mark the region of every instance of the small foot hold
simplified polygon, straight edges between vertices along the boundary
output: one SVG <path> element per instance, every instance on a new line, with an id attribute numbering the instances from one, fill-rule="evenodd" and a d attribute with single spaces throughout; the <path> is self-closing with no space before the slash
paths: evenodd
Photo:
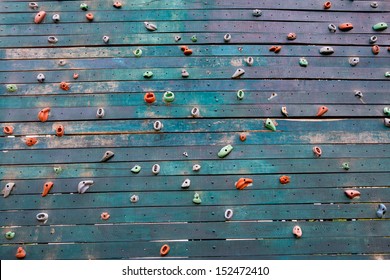
<path id="1" fill-rule="evenodd" d="M 295 226 L 293 229 L 292 233 L 293 233 L 296 238 L 301 238 L 302 236 L 302 231 L 300 227 L 299 226 Z"/>
<path id="2" fill-rule="evenodd" d="M 220 158 L 224 158 L 225 157 L 229 154 L 230 154 L 233 149 L 233 146 L 231 145 L 227 145 L 223 147 L 223 149 L 222 147 L 218 153 L 218 157 Z"/>
<path id="3" fill-rule="evenodd" d="M 253 179 L 249 178 L 240 178 L 236 183 L 235 181 L 235 186 L 238 190 L 242 190 L 245 189 L 245 188 L 253 185 Z"/>
<path id="4" fill-rule="evenodd" d="M 44 197 L 49 193 L 52 188 L 54 184 L 53 182 L 46 182 L 43 187 L 42 197 Z"/>
<path id="5" fill-rule="evenodd" d="M 3 196 L 4 198 L 8 197 L 15 186 L 15 183 L 11 182 L 10 182 L 6 184 L 2 191 Z"/>
<path id="6" fill-rule="evenodd" d="M 78 187 L 78 193 L 82 194 L 84 193 L 93 185 L 94 181 L 90 180 L 87 180 L 79 182 Z"/>
<path id="7" fill-rule="evenodd" d="M 106 151 L 100 161 L 101 162 L 105 162 L 112 158 L 115 155 L 114 152 L 110 151 Z"/>

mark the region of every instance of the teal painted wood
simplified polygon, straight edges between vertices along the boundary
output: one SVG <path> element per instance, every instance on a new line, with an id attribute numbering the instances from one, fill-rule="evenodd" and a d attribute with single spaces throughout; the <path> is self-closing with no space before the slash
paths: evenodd
<path id="1" fill-rule="evenodd" d="M 294 222 L 248 222 L 242 223 L 232 221 L 230 222 L 192 223 L 160 224 L 146 224 L 114 225 L 109 226 L 103 225 L 98 226 L 92 225 L 86 226 L 82 225 L 70 226 L 21 227 L 14 230 L 15 234 L 15 238 L 5 243 L 18 245 L 27 241 L 35 243 L 55 243 L 70 242 L 85 243 L 104 242 L 108 240 L 112 242 L 133 242 L 154 240 L 158 240 L 187 239 L 252 239 L 256 238 L 279 239 L 290 239 L 292 234 L 292 228 L 298 223 Z M 305 239 L 330 238 L 339 237 L 341 231 L 344 237 L 356 238 L 356 232 L 366 232 L 365 237 L 387 237 L 390 229 L 390 220 L 385 221 L 357 221 L 352 223 L 344 222 L 298 222 L 301 228 Z M 10 228 L 2 228 L 3 235 L 8 231 L 14 229 Z M 95 215 L 99 216 L 98 211 Z M 110 223 L 109 219 L 106 223 Z"/>
<path id="2" fill-rule="evenodd" d="M 169 244 L 171 249 L 167 258 L 174 257 L 205 257 L 222 256 L 226 258 L 252 256 L 260 252 L 265 255 L 277 255 L 300 254 L 304 255 L 313 254 L 317 252 L 323 252 L 323 254 L 373 254 L 377 252 L 385 253 L 386 248 L 390 245 L 390 239 L 382 237 L 367 237 L 345 238 L 341 237 L 331 238 L 320 238 L 316 239 L 312 238 L 304 238 L 297 240 L 293 237 L 288 239 L 254 240 L 249 240 L 217 241 L 210 240 L 182 242 L 178 241 L 170 241 Z M 59 259 L 112 259 L 146 257 L 150 257 L 161 258 L 160 253 L 160 249 L 164 242 L 110 242 L 86 244 L 38 245 L 24 245 L 27 253 L 26 259 L 52 259 L 54 256 Z M 13 259 L 18 246 L 0 246 L 0 256 L 4 259 Z"/>

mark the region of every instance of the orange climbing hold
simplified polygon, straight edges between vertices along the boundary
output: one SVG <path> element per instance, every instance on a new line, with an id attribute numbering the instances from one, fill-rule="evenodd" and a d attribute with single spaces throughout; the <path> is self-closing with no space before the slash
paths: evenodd
<path id="1" fill-rule="evenodd" d="M 317 157 L 321 157 L 322 153 L 322 151 L 320 147 L 316 146 L 313 148 L 313 152 Z"/>
<path id="2" fill-rule="evenodd" d="M 73 75 L 73 79 L 76 79 L 74 80 L 78 79 L 79 75 L 78 73 L 74 73 Z"/>
<path id="3" fill-rule="evenodd" d="M 330 9 L 332 5 L 333 4 L 329 1 L 327 1 L 328 2 L 325 2 L 323 7 L 325 8 L 323 9 Z"/>
<path id="4" fill-rule="evenodd" d="M 101 219 L 103 220 L 107 220 L 111 217 L 110 216 L 108 212 L 105 212 L 101 213 Z"/>
<path id="5" fill-rule="evenodd" d="M 343 23 L 338 26 L 339 30 L 344 31 L 348 31 L 352 29 L 353 29 L 353 27 L 352 23 Z"/>
<path id="6" fill-rule="evenodd" d="M 279 180 L 281 184 L 286 184 L 290 183 L 290 177 L 285 175 L 284 175 L 280 177 Z"/>
<path id="7" fill-rule="evenodd" d="M 38 24 L 42 22 L 44 19 L 46 15 L 46 12 L 45 11 L 41 11 L 37 13 L 34 19 L 34 23 Z"/>
<path id="8" fill-rule="evenodd" d="M 241 133 L 240 135 L 240 139 L 241 141 L 245 141 L 247 136 L 246 135 L 245 133 Z"/>
<path id="9" fill-rule="evenodd" d="M 63 82 L 60 83 L 59 87 L 63 90 L 67 91 L 71 88 L 70 87 L 69 83 L 63 81 Z"/>
<path id="10" fill-rule="evenodd" d="M 53 182 L 46 182 L 44 185 L 42 195 L 42 197 L 45 197 L 50 191 L 54 184 Z"/>
<path id="11" fill-rule="evenodd" d="M 3 128 L 3 132 L 6 134 L 10 134 L 9 135 L 13 134 L 13 132 L 14 128 L 11 126 L 6 126 Z"/>
<path id="12" fill-rule="evenodd" d="M 328 108 L 325 106 L 321 106 L 318 110 L 317 115 L 315 116 L 319 117 L 323 115 L 328 112 Z"/>
<path id="13" fill-rule="evenodd" d="M 46 122 L 48 120 L 50 109 L 51 108 L 47 107 L 43 109 L 38 113 L 38 119 L 42 122 Z"/>
<path id="14" fill-rule="evenodd" d="M 58 125 L 55 131 L 56 131 L 56 136 L 61 137 L 64 135 L 64 126 L 62 125 Z"/>
<path id="15" fill-rule="evenodd" d="M 144 101 L 147 103 L 152 103 L 156 101 L 156 98 L 154 93 L 152 92 L 147 92 L 144 96 Z"/>
<path id="16" fill-rule="evenodd" d="M 193 51 L 186 46 L 180 46 L 180 48 L 184 53 L 184 54 L 188 56 L 192 54 Z"/>
<path id="17" fill-rule="evenodd" d="M 275 53 L 279 53 L 281 51 L 282 47 L 280 46 L 271 46 L 269 49 L 269 51 L 271 51 Z"/>
<path id="18" fill-rule="evenodd" d="M 86 15 L 86 19 L 89 21 L 93 21 L 94 17 L 95 16 L 91 13 L 87 13 Z"/>
<path id="19" fill-rule="evenodd" d="M 246 178 L 240 178 L 235 184 L 235 185 L 238 190 L 242 190 L 247 187 L 252 186 L 253 180 L 254 179 Z"/>
<path id="20" fill-rule="evenodd" d="M 372 53 L 375 55 L 379 54 L 380 50 L 380 47 L 378 45 L 374 45 L 373 47 L 372 45 Z"/>
<path id="21" fill-rule="evenodd" d="M 166 256 L 169 252 L 170 250 L 170 246 L 166 244 L 165 244 L 161 247 L 160 251 L 160 255 L 162 256 Z"/>
<path id="22" fill-rule="evenodd" d="M 37 138 L 31 137 L 27 137 L 29 138 L 26 138 L 25 142 L 27 146 L 31 146 L 35 145 L 38 141 Z"/>
<path id="23" fill-rule="evenodd" d="M 16 258 L 21 259 L 25 258 L 26 254 L 26 252 L 22 247 L 18 247 L 16 254 Z"/>
<path id="24" fill-rule="evenodd" d="M 356 197 L 360 197 L 360 192 L 355 190 L 345 190 L 345 192 L 346 196 L 347 196 L 351 199 L 355 198 Z"/>

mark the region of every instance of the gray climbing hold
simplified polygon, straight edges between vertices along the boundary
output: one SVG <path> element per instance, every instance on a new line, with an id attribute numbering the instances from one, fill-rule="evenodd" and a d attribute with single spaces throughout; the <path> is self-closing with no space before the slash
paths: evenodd
<path id="1" fill-rule="evenodd" d="M 104 162 L 105 162 L 112 158 L 113 156 L 114 158 L 114 152 L 110 151 L 106 151 L 103 156 L 101 160 L 99 161 Z"/>
<path id="2" fill-rule="evenodd" d="M 108 42 L 109 44 L 110 37 L 108 36 L 103 36 L 102 38 L 103 42 L 107 44 Z"/>
<path id="3" fill-rule="evenodd" d="M 377 8 L 379 6 L 378 2 L 374 1 L 370 3 L 370 6 L 373 8 Z"/>
<path id="4" fill-rule="evenodd" d="M 245 59 L 245 61 L 248 66 L 252 66 L 254 64 L 254 60 L 253 57 L 249 57 Z"/>
<path id="5" fill-rule="evenodd" d="M 178 35 L 174 37 L 175 41 L 175 42 L 179 42 L 181 40 L 181 36 Z"/>
<path id="6" fill-rule="evenodd" d="M 245 74 L 245 70 L 241 68 L 238 68 L 234 73 L 232 76 L 233 79 L 238 78 Z"/>
<path id="7" fill-rule="evenodd" d="M 30 2 L 29 4 L 29 8 L 30 8 L 34 10 L 38 9 L 39 7 L 38 3 L 34 2 Z"/>
<path id="8" fill-rule="evenodd" d="M 200 115 L 200 111 L 198 107 L 193 107 L 191 111 L 191 116 L 196 118 L 197 117 L 201 116 Z"/>
<path id="9" fill-rule="evenodd" d="M 384 120 L 384 124 L 386 127 L 390 127 L 390 118 L 385 118 Z"/>
<path id="10" fill-rule="evenodd" d="M 160 170 L 161 169 L 159 164 L 154 164 L 152 167 L 152 173 L 156 175 L 159 174 Z"/>
<path id="11" fill-rule="evenodd" d="M 226 33 L 224 36 L 224 41 L 226 42 L 230 42 L 230 41 L 232 37 L 230 33 Z"/>
<path id="12" fill-rule="evenodd" d="M 133 203 L 137 203 L 139 200 L 139 196 L 137 195 L 132 195 L 130 198 L 130 202 Z"/>
<path id="13" fill-rule="evenodd" d="M 141 166 L 137 165 L 135 165 L 131 170 L 131 172 L 136 174 L 140 172 L 141 170 Z"/>
<path id="14" fill-rule="evenodd" d="M 335 33 L 337 30 L 337 28 L 335 24 L 332 23 L 328 25 L 328 28 L 330 32 Z"/>
<path id="15" fill-rule="evenodd" d="M 38 82 L 43 83 L 45 81 L 45 77 L 44 74 L 40 73 L 37 75 L 37 78 Z"/>
<path id="16" fill-rule="evenodd" d="M 189 188 L 191 183 L 190 178 L 189 180 L 188 178 L 184 180 L 181 186 L 181 188 Z"/>
<path id="17" fill-rule="evenodd" d="M 40 222 L 46 223 L 49 217 L 50 216 L 46 213 L 42 212 L 40 214 L 39 212 L 36 216 L 36 219 Z"/>
<path id="18" fill-rule="evenodd" d="M 201 169 L 201 165 L 197 164 L 193 165 L 193 169 L 192 167 L 193 171 L 199 171 Z"/>
<path id="19" fill-rule="evenodd" d="M 78 193 L 82 194 L 84 193 L 93 185 L 94 181 L 90 180 L 87 180 L 79 182 L 78 187 Z"/>
<path id="20" fill-rule="evenodd" d="M 262 15 L 262 11 L 259 9 L 255 9 L 252 11 L 252 15 L 256 17 L 260 17 Z"/>
<path id="21" fill-rule="evenodd" d="M 334 53 L 334 49 L 331 47 L 328 46 L 320 48 L 320 54 L 325 55 L 330 55 Z"/>
<path id="22" fill-rule="evenodd" d="M 5 198 L 9 196 L 11 192 L 15 185 L 15 183 L 11 182 L 10 182 L 6 184 L 2 191 L 3 197 Z"/>
<path id="23" fill-rule="evenodd" d="M 359 98 L 363 98 L 363 93 L 361 91 L 357 90 L 356 92 L 355 90 L 355 96 Z"/>
<path id="24" fill-rule="evenodd" d="M 153 125 L 154 130 L 156 131 L 160 131 L 163 127 L 163 125 L 161 121 L 155 121 Z"/>
<path id="25" fill-rule="evenodd" d="M 54 14 L 52 17 L 53 22 L 57 23 L 60 22 L 60 15 L 58 14 Z"/>
<path id="26" fill-rule="evenodd" d="M 356 66 L 359 62 L 360 61 L 359 57 L 353 57 L 349 58 L 349 64 L 352 66 Z"/>
<path id="27" fill-rule="evenodd" d="M 385 214 L 387 210 L 386 206 L 383 204 L 379 204 L 377 209 L 376 214 L 378 218 L 383 218 L 383 217 Z"/>
<path id="28" fill-rule="evenodd" d="M 48 42 L 54 44 L 58 42 L 58 39 L 54 36 L 49 36 L 48 38 Z"/>
<path id="29" fill-rule="evenodd" d="M 183 152 L 183 156 L 188 157 L 188 153 L 187 152 Z"/>
<path id="30" fill-rule="evenodd" d="M 148 22 L 144 22 L 144 25 L 146 29 L 150 31 L 154 31 L 158 29 L 157 28 L 156 25 Z"/>
<path id="31" fill-rule="evenodd" d="M 58 65 L 61 66 L 65 66 L 66 64 L 66 60 L 61 59 L 60 61 L 59 59 Z"/>
<path id="32" fill-rule="evenodd" d="M 105 112 L 104 108 L 98 108 L 97 111 L 96 115 L 98 119 L 99 118 L 103 118 L 105 116 Z"/>
<path id="33" fill-rule="evenodd" d="M 224 215 L 226 220 L 231 220 L 233 216 L 233 211 L 232 209 L 228 209 L 226 210 Z"/>
<path id="34" fill-rule="evenodd" d="M 374 36 L 371 36 L 369 40 L 370 44 L 373 44 L 377 42 L 378 38 L 376 35 L 372 35 Z"/>

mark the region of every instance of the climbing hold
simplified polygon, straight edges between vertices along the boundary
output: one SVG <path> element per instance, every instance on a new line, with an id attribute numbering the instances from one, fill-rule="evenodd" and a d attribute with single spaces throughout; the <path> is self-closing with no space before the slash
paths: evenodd
<path id="1" fill-rule="evenodd" d="M 226 33 L 224 36 L 224 41 L 226 42 L 230 42 L 230 41 L 232 37 L 230 33 Z"/>
<path id="2" fill-rule="evenodd" d="M 55 130 L 56 134 L 56 136 L 61 137 L 64 135 L 64 126 L 62 125 L 58 125 Z"/>
<path id="3" fill-rule="evenodd" d="M 175 98 L 175 97 L 174 93 L 170 91 L 166 91 L 163 96 L 163 101 L 166 102 L 173 102 Z"/>
<path id="4" fill-rule="evenodd" d="M 390 78 L 390 71 L 385 72 L 385 75 L 384 76 L 388 78 L 389 76 Z"/>
<path id="5" fill-rule="evenodd" d="M 322 151 L 320 147 L 316 146 L 314 147 L 313 148 L 313 152 L 317 157 L 321 157 L 322 153 Z"/>
<path id="6" fill-rule="evenodd" d="M 330 32 L 335 33 L 337 30 L 337 28 L 335 24 L 332 23 L 328 25 L 328 28 Z"/>
<path id="7" fill-rule="evenodd" d="M 144 22 L 144 25 L 146 29 L 150 31 L 154 31 L 158 29 L 157 28 L 156 25 L 153 24 L 148 22 Z"/>
<path id="8" fill-rule="evenodd" d="M 193 42 L 197 42 L 197 40 L 198 40 L 196 35 L 193 35 L 191 38 L 192 43 Z"/>
<path id="9" fill-rule="evenodd" d="M 328 108 L 325 106 L 320 106 L 317 112 L 316 116 L 319 117 L 323 115 L 328 112 Z"/>
<path id="10" fill-rule="evenodd" d="M 20 259 L 24 259 L 26 255 L 26 251 L 21 247 L 18 247 L 17 249 L 16 256 L 15 254 L 16 258 Z"/>
<path id="11" fill-rule="evenodd" d="M 383 111 L 386 116 L 390 116 L 390 107 L 385 107 L 383 110 Z M 12 135 L 12 132 L 11 133 Z"/>
<path id="12" fill-rule="evenodd" d="M 379 54 L 380 50 L 380 47 L 378 45 L 374 45 L 373 47 L 372 45 L 372 53 L 375 55 Z"/>
<path id="13" fill-rule="evenodd" d="M 154 93 L 152 92 L 147 92 L 144 96 L 144 101 L 147 103 L 152 103 L 156 101 L 156 98 Z"/>
<path id="14" fill-rule="evenodd" d="M 12 135 L 13 133 L 14 128 L 11 126 L 5 126 L 3 129 L 3 131 L 5 134 Z"/>
<path id="15" fill-rule="evenodd" d="M 160 248 L 160 254 L 161 256 L 165 256 L 169 253 L 170 249 L 169 245 L 165 244 Z"/>
<path id="16" fill-rule="evenodd" d="M 40 222 L 46 223 L 49 217 L 49 215 L 47 213 L 41 212 L 36 215 L 36 219 Z"/>
<path id="17" fill-rule="evenodd" d="M 381 31 L 386 30 L 388 26 L 387 23 L 383 22 L 380 22 L 378 23 L 374 25 L 373 24 L 373 28 L 372 26 L 373 30 L 377 31 Z"/>
<path id="18" fill-rule="evenodd" d="M 141 166 L 137 165 L 135 165 L 131 170 L 131 172 L 136 174 L 140 172 L 141 170 Z"/>
<path id="19" fill-rule="evenodd" d="M 344 31 L 348 31 L 353 29 L 353 27 L 352 23 L 343 23 L 338 26 L 339 30 Z"/>
<path id="20" fill-rule="evenodd" d="M 143 77 L 148 79 L 151 78 L 152 78 L 153 74 L 153 72 L 151 71 L 146 71 L 143 73 Z"/>
<path id="21" fill-rule="evenodd" d="M 30 8 L 34 10 L 38 9 L 39 7 L 38 3 L 34 2 L 30 2 L 29 5 Z"/>
<path id="22" fill-rule="evenodd" d="M 187 57 L 188 56 L 192 54 L 192 50 L 190 49 L 186 46 L 180 46 L 180 48 L 184 53 Z"/>
<path id="23" fill-rule="evenodd" d="M 275 53 L 279 53 L 281 51 L 282 47 L 280 46 L 271 46 L 269 49 L 269 51 L 271 51 Z"/>
<path id="24" fill-rule="evenodd" d="M 290 183 L 290 177 L 286 175 L 284 175 L 280 177 L 279 180 L 281 184 L 286 184 Z"/>
<path id="25" fill-rule="evenodd" d="M 45 197 L 49 192 L 53 186 L 55 184 L 52 182 L 46 182 L 43 187 L 42 197 Z"/>
<path id="26" fill-rule="evenodd" d="M 197 164 L 193 165 L 193 166 L 192 170 L 195 171 L 199 171 L 201 169 L 201 165 Z"/>
<path id="27" fill-rule="evenodd" d="M 344 192 L 348 198 L 352 199 L 356 197 L 360 197 L 360 192 L 355 190 L 352 190 L 348 189 L 350 190 L 345 190 Z"/>
<path id="28" fill-rule="evenodd" d="M 191 111 L 191 116 L 196 118 L 197 117 L 201 116 L 200 115 L 200 111 L 198 107 L 193 107 Z"/>
<path id="29" fill-rule="evenodd" d="M 186 69 L 182 69 L 181 71 L 181 75 L 184 79 L 185 78 L 189 77 L 189 74 Z"/>
<path id="30" fill-rule="evenodd" d="M 116 1 L 113 3 L 113 7 L 118 8 L 116 9 L 120 9 L 122 7 L 122 3 L 118 1 Z"/>
<path id="31" fill-rule="evenodd" d="M 45 81 L 45 77 L 44 74 L 41 73 L 37 75 L 37 78 L 38 82 L 43 83 Z"/>
<path id="32" fill-rule="evenodd" d="M 59 86 L 60 88 L 61 89 L 67 91 L 71 88 L 70 87 L 69 83 L 62 81 L 64 82 L 61 82 Z"/>
<path id="33" fill-rule="evenodd" d="M 320 48 L 320 54 L 325 55 L 329 55 L 334 53 L 334 49 L 331 47 L 327 47 L 329 46 Z"/>
<path id="34" fill-rule="evenodd" d="M 5 233 L 5 238 L 9 240 L 13 239 L 15 236 L 15 232 L 9 231 Z"/>
<path id="35" fill-rule="evenodd" d="M 183 152 L 183 156 L 188 157 L 188 153 L 187 152 Z"/>
<path id="36" fill-rule="evenodd" d="M 324 9 L 330 9 L 332 5 L 333 4 L 329 1 L 326 1 L 323 6 Z"/>
<path id="37" fill-rule="evenodd" d="M 262 15 L 262 11 L 259 9 L 255 9 L 252 11 L 252 15 L 256 17 L 260 17 Z"/>
<path id="38" fill-rule="evenodd" d="M 174 37 L 175 41 L 175 42 L 179 42 L 181 40 L 181 36 L 178 35 Z"/>
<path id="39" fill-rule="evenodd" d="M 59 166 L 57 167 L 53 167 L 53 169 L 56 174 L 60 174 L 62 172 L 62 168 Z"/>
<path id="40" fill-rule="evenodd" d="M 299 65 L 303 67 L 307 67 L 308 65 L 308 61 L 304 58 L 300 58 L 299 61 Z"/>
<path id="41" fill-rule="evenodd" d="M 154 130 L 156 131 L 160 131 L 163 127 L 163 125 L 161 121 L 155 121 L 153 125 Z"/>
<path id="42" fill-rule="evenodd" d="M 201 199 L 199 194 L 197 193 L 195 193 L 193 199 L 193 203 L 197 204 L 201 204 Z"/>
<path id="43" fill-rule="evenodd" d="M 108 42 L 109 44 L 110 37 L 105 35 L 105 36 L 102 37 L 103 42 L 107 44 Z"/>
<path id="44" fill-rule="evenodd" d="M 361 99 L 362 97 L 363 99 L 363 93 L 361 91 L 357 90 L 355 92 L 355 96 Z"/>
<path id="45" fill-rule="evenodd" d="M 86 19 L 89 21 L 93 21 L 94 17 L 95 16 L 91 13 L 87 13 L 86 15 Z"/>
<path id="46" fill-rule="evenodd" d="M 103 118 L 105 115 L 105 110 L 102 108 L 98 108 L 97 111 L 97 115 L 96 113 L 97 118 Z"/>
<path id="47" fill-rule="evenodd" d="M 242 142 L 246 141 L 247 136 L 246 135 L 245 133 L 241 133 L 239 136 L 239 137 Z"/>
<path id="48" fill-rule="evenodd" d="M 245 94 L 243 90 L 238 90 L 236 96 L 237 94 L 237 99 L 240 100 L 244 99 L 244 96 Z"/>
<path id="49" fill-rule="evenodd" d="M 99 161 L 101 162 L 105 162 L 112 158 L 115 155 L 114 152 L 110 151 L 106 151 L 103 156 L 101 160 Z"/>
<path id="50" fill-rule="evenodd" d="M 383 217 L 385 214 L 387 210 L 386 206 L 383 204 L 379 204 L 377 209 L 376 214 L 378 218 L 383 218 Z"/>
<path id="51" fill-rule="evenodd" d="M 142 51 L 140 48 L 138 48 L 134 50 L 133 53 L 135 57 L 141 57 L 143 52 Z"/>
<path id="52" fill-rule="evenodd" d="M 252 66 L 254 64 L 254 60 L 253 57 L 249 57 L 245 59 L 245 61 L 248 66 Z"/>
<path id="53" fill-rule="evenodd" d="M 41 122 L 45 122 L 47 121 L 49 116 L 50 108 L 47 107 L 43 109 L 38 113 L 38 118 Z"/>
<path id="54" fill-rule="evenodd" d="M 25 141 L 25 142 L 27 146 L 31 146 L 35 145 L 38 141 L 37 138 L 33 137 L 27 137 Z"/>
<path id="55" fill-rule="evenodd" d="M 54 44 L 58 42 L 58 39 L 54 36 L 49 36 L 48 38 L 48 42 Z"/>
<path id="56" fill-rule="evenodd" d="M 359 62 L 360 61 L 359 57 L 353 57 L 349 58 L 349 64 L 352 66 L 356 66 Z"/>
<path id="57" fill-rule="evenodd" d="M 302 235 L 302 231 L 300 227 L 299 226 L 295 226 L 293 229 L 292 233 L 293 233 L 296 238 L 300 238 Z"/>
<path id="58" fill-rule="evenodd" d="M 41 11 L 39 12 L 35 15 L 34 22 L 34 23 L 38 24 L 42 22 L 44 19 L 46 15 L 46 12 L 45 11 Z"/>
<path id="59" fill-rule="evenodd" d="M 66 61 L 62 59 L 60 61 L 59 59 L 58 65 L 61 66 L 65 66 L 66 65 Z"/>
<path id="60" fill-rule="evenodd" d="M 349 170 L 350 169 L 349 164 L 350 163 L 345 162 L 342 164 L 342 168 L 345 170 Z"/>
<path id="61" fill-rule="evenodd" d="M 385 118 L 384 121 L 384 123 L 386 127 L 390 127 L 390 118 Z"/>
<path id="62" fill-rule="evenodd" d="M 132 195 L 130 198 L 130 202 L 133 203 L 137 203 L 139 200 L 139 196 L 137 195 Z"/>
<path id="63" fill-rule="evenodd" d="M 85 180 L 87 181 L 83 181 L 79 182 L 78 187 L 78 193 L 82 194 L 84 193 L 93 185 L 94 181 L 90 180 Z"/>
<path id="64" fill-rule="evenodd" d="M 232 209 L 228 209 L 225 211 L 224 218 L 225 216 L 225 220 L 231 220 L 233 216 L 233 211 Z"/>
<path id="65" fill-rule="evenodd" d="M 102 212 L 100 217 L 101 217 L 102 220 L 108 220 L 110 218 L 110 214 L 107 212 Z"/>
<path id="66" fill-rule="evenodd" d="M 8 92 L 13 92 L 17 91 L 17 86 L 14 84 L 10 84 L 6 85 L 6 88 Z"/>
<path id="67" fill-rule="evenodd" d="M 181 186 L 181 188 L 189 188 L 191 183 L 190 178 L 189 180 L 188 178 L 184 180 Z"/>
<path id="68" fill-rule="evenodd" d="M 15 183 L 11 182 L 10 182 L 6 184 L 2 191 L 3 197 L 5 198 L 9 196 L 15 185 Z"/>
<path id="69" fill-rule="evenodd" d="M 374 35 L 372 36 L 371 36 L 369 40 L 370 44 L 373 44 L 377 42 L 378 38 L 378 37 Z"/>
<path id="70" fill-rule="evenodd" d="M 233 149 L 234 148 L 230 145 L 227 145 L 222 148 L 221 149 L 218 153 L 218 157 L 221 158 L 223 158 L 227 156 Z"/>
<path id="71" fill-rule="evenodd" d="M 243 75 L 245 74 L 245 70 L 241 68 L 238 68 L 234 73 L 232 76 L 233 79 L 238 78 Z"/>
<path id="72" fill-rule="evenodd" d="M 370 3 L 370 6 L 373 8 L 377 8 L 379 6 L 378 2 L 374 1 Z"/>
<path id="73" fill-rule="evenodd" d="M 60 15 L 58 14 L 54 14 L 52 17 L 53 22 L 56 23 L 60 22 Z"/>
<path id="74" fill-rule="evenodd" d="M 81 3 L 80 5 L 80 9 L 84 11 L 87 11 L 88 9 L 88 5 L 85 3 Z"/>
<path id="75" fill-rule="evenodd" d="M 235 183 L 235 187 L 239 190 L 243 190 L 245 188 L 253 185 L 253 179 L 247 178 L 241 178 L 236 182 Z"/>
<path id="76" fill-rule="evenodd" d="M 287 39 L 290 40 L 295 40 L 297 37 L 296 33 L 290 33 L 287 35 Z"/>
<path id="77" fill-rule="evenodd" d="M 152 173 L 156 175 L 159 174 L 160 170 L 161 169 L 159 164 L 154 164 L 152 167 Z"/>
<path id="78" fill-rule="evenodd" d="M 281 109 L 281 113 L 286 117 L 288 117 L 288 113 L 286 105 L 285 107 L 284 105 Z"/>
<path id="79" fill-rule="evenodd" d="M 267 118 L 264 123 L 265 127 L 268 129 L 273 130 L 271 131 L 276 131 L 276 129 L 277 123 L 269 118 Z"/>

